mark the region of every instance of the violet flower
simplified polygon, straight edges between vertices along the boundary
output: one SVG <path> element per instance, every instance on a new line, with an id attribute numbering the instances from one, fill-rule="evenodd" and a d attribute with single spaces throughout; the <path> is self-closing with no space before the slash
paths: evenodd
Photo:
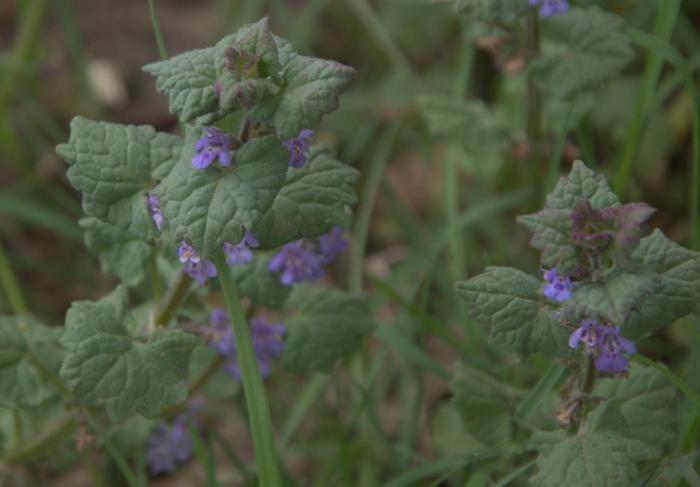
<path id="1" fill-rule="evenodd" d="M 322 258 L 304 247 L 304 240 L 299 240 L 284 245 L 280 251 L 271 259 L 268 265 L 268 270 L 275 273 L 280 273 L 280 283 L 287 285 L 291 285 L 295 283 L 311 281 L 315 280 L 323 276 Z"/>
<path id="2" fill-rule="evenodd" d="M 187 427 L 188 415 L 179 415 L 170 425 L 162 420 L 151 434 L 148 440 L 146 455 L 146 460 L 149 470 L 152 475 L 157 475 L 174 471 L 178 466 L 191 458 L 193 454 L 193 445 L 191 436 Z"/>
<path id="3" fill-rule="evenodd" d="M 192 163 L 195 168 L 199 170 L 203 170 L 213 163 L 217 159 L 222 166 L 230 166 L 233 158 L 233 138 L 228 134 L 214 127 L 207 127 L 207 134 L 203 136 L 197 141 L 195 146 L 196 154 L 192 159 Z"/>
<path id="4" fill-rule="evenodd" d="M 327 264 L 333 261 L 337 255 L 344 251 L 348 246 L 348 242 L 343 235 L 345 229 L 339 226 L 334 226 L 332 230 L 326 234 L 319 237 L 319 245 L 321 253 L 321 257 L 324 264 Z"/>
<path id="5" fill-rule="evenodd" d="M 567 300 L 572 296 L 573 284 L 569 276 L 565 275 L 559 275 L 556 266 L 548 270 L 543 269 L 544 279 L 549 283 L 544 286 L 543 294 L 548 298 L 559 302 L 563 302 Z"/>
<path id="6" fill-rule="evenodd" d="M 309 129 L 302 129 L 299 133 L 297 137 L 289 139 L 283 141 L 283 144 L 286 145 L 290 152 L 289 167 L 300 168 L 305 165 L 308 154 L 313 138 L 314 132 Z"/>
<path id="7" fill-rule="evenodd" d="M 248 263 L 252 260 L 253 256 L 251 248 L 256 248 L 260 245 L 251 232 L 246 231 L 243 237 L 239 243 L 235 245 L 228 242 L 224 242 L 224 251 L 227 263 L 230 265 L 242 265 Z"/>
<path id="8" fill-rule="evenodd" d="M 210 260 L 202 259 L 191 245 L 183 240 L 178 248 L 177 254 L 181 263 L 183 263 L 183 270 L 202 287 L 205 284 L 208 278 L 212 278 L 217 276 L 217 271 L 215 265 Z"/>
<path id="9" fill-rule="evenodd" d="M 160 200 L 158 195 L 148 193 L 146 196 L 147 198 L 147 206 L 151 217 L 157 229 L 161 231 L 165 220 L 162 214 L 160 204 Z"/>
<path id="10" fill-rule="evenodd" d="M 624 354 L 632 354 L 636 352 L 635 343 L 620 335 L 620 328 L 601 324 L 594 320 L 583 320 L 580 327 L 575 330 L 569 337 L 569 346 L 576 349 L 580 343 L 584 343 L 587 355 L 595 356 L 595 367 L 602 372 L 611 373 L 618 373 L 624 371 L 629 366 L 629 360 Z"/>
<path id="11" fill-rule="evenodd" d="M 549 17 L 555 15 L 562 14 L 568 11 L 569 7 L 568 0 L 529 0 L 529 4 L 533 6 L 539 5 L 539 13 L 541 17 Z"/>

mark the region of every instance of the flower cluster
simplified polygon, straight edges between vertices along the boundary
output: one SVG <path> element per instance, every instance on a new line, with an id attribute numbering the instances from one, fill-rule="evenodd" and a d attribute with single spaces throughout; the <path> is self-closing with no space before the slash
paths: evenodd
<path id="1" fill-rule="evenodd" d="M 146 460 L 149 470 L 152 475 L 157 475 L 174 471 L 178 465 L 184 463 L 192 457 L 193 451 L 193 444 L 191 436 L 187 426 L 189 419 L 188 415 L 184 414 L 178 416 L 169 424 L 164 421 L 159 423 L 149 437 L 146 454 Z"/>
<path id="2" fill-rule="evenodd" d="M 555 301 L 562 302 L 566 301 L 572 296 L 573 284 L 569 276 L 559 274 L 556 267 L 554 267 L 548 270 L 542 269 L 546 283 L 543 292 L 546 297 Z"/>
<path id="3" fill-rule="evenodd" d="M 533 6 L 539 6 L 539 14 L 543 17 L 547 17 L 564 13 L 569 10 L 569 5 L 568 0 L 529 0 L 529 4 Z"/>
<path id="4" fill-rule="evenodd" d="M 263 377 L 270 375 L 270 362 L 282 353 L 284 345 L 283 339 L 287 328 L 282 324 L 271 324 L 260 318 L 253 318 L 250 322 L 251 339 L 256 356 L 260 372 Z M 207 330 L 210 335 L 210 346 L 216 350 L 227 359 L 223 369 L 238 381 L 242 380 L 236 352 L 236 345 L 229 318 L 225 311 L 221 309 L 215 309 L 210 316 L 210 325 Z"/>
<path id="5" fill-rule="evenodd" d="M 323 276 L 324 272 L 323 266 L 333 261 L 337 255 L 347 247 L 347 241 L 343 236 L 343 227 L 336 226 L 328 233 L 320 237 L 317 243 L 307 240 L 298 240 L 287 244 L 270 260 L 268 268 L 271 272 L 280 274 L 280 282 L 288 286 L 296 283 L 313 281 Z"/>
<path id="6" fill-rule="evenodd" d="M 635 344 L 620 334 L 620 328 L 602 324 L 595 320 L 589 320 L 581 321 L 581 326 L 570 335 L 569 344 L 570 348 L 577 348 L 580 343 L 584 344 L 586 353 L 592 356 L 596 356 L 595 365 L 598 370 L 609 373 L 618 373 L 627 369 L 630 360 L 622 354 L 633 354 L 637 351 Z"/>
<path id="7" fill-rule="evenodd" d="M 302 129 L 299 133 L 297 137 L 286 140 L 282 143 L 288 147 L 290 154 L 289 167 L 300 168 L 305 165 L 308 154 L 313 139 L 314 131 L 307 129 Z"/>
<path id="8" fill-rule="evenodd" d="M 151 217 L 158 230 L 161 231 L 165 220 L 162 214 L 160 204 L 160 200 L 158 196 L 154 194 L 147 194 L 147 206 Z"/>
<path id="9" fill-rule="evenodd" d="M 196 154 L 192 159 L 192 163 L 195 168 L 199 170 L 203 170 L 213 163 L 217 159 L 222 166 L 230 166 L 233 159 L 234 152 L 233 147 L 233 138 L 228 134 L 214 127 L 207 127 L 207 133 L 196 142 L 195 148 Z"/>
<path id="10" fill-rule="evenodd" d="M 216 266 L 209 260 L 202 259 L 191 245 L 183 241 L 180 245 L 177 252 L 180 261 L 183 265 L 184 271 L 201 286 L 205 284 L 206 280 L 217 276 Z"/>

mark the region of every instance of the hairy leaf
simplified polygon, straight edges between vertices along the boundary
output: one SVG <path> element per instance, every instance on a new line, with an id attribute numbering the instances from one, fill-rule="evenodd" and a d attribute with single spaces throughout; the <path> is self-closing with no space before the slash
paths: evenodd
<path id="1" fill-rule="evenodd" d="M 604 402 L 594 410 L 576 435 L 572 436 L 563 431 L 536 433 L 533 438 L 540 452 L 537 461 L 538 471 L 532 479 L 533 485 L 589 487 L 629 485 L 639 477 L 639 462 L 659 459 L 672 441 L 675 435 L 672 423 L 675 417 L 675 390 L 665 377 L 654 369 L 634 366 L 629 380 L 607 379 L 597 385 L 593 395 L 604 398 Z"/>
<path id="2" fill-rule="evenodd" d="M 0 406 L 11 408 L 37 406 L 57 394 L 56 388 L 47 375 L 53 374 L 60 365 L 63 354 L 58 342 L 62 330 L 47 327 L 28 317 L 0 317 L 0 391 Z"/>
<path id="3" fill-rule="evenodd" d="M 156 132 L 153 127 L 128 125 L 92 121 L 81 117 L 75 117 L 71 123 L 71 132 L 69 142 L 58 146 L 55 151 L 70 164 L 67 174 L 69 180 L 83 194 L 83 209 L 85 214 L 115 226 L 142 239 L 154 238 L 158 233 L 149 213 L 146 202 L 146 194 L 157 182 L 168 174 L 179 157 L 182 143 L 179 137 L 171 134 Z"/>
<path id="4" fill-rule="evenodd" d="M 237 150 L 231 168 L 222 168 L 216 163 L 201 171 L 193 167 L 191 161 L 194 154 L 194 146 L 201 133 L 200 129 L 188 128 L 185 146 L 181 158 L 169 175 L 154 191 L 161 199 L 161 207 L 170 229 L 171 238 L 177 242 L 184 240 L 190 243 L 204 257 L 208 257 L 221 250 L 224 242 L 239 243 L 246 229 L 255 229 L 257 224 L 270 210 L 285 180 L 288 166 L 288 151 L 275 136 L 270 136 L 254 139 Z M 256 234 L 256 238 L 266 247 L 265 236 Z"/>
<path id="5" fill-rule="evenodd" d="M 143 240 L 120 228 L 92 217 L 87 217 L 79 221 L 80 226 L 85 230 L 84 237 L 86 246 L 98 255 L 102 269 L 117 276 L 126 286 L 136 286 L 142 282 L 146 274 L 147 267 L 146 263 L 153 248 Z"/>
<path id="6" fill-rule="evenodd" d="M 700 253 L 684 248 L 667 238 L 658 228 L 650 235 L 642 239 L 632 254 L 631 261 L 650 271 L 658 273 L 660 283 L 653 293 L 645 298 L 631 315 L 624 328 L 625 335 L 633 338 L 642 336 L 659 327 L 671 324 L 678 319 L 691 313 L 700 315 Z"/>
<path id="7" fill-rule="evenodd" d="M 562 97 L 575 96 L 579 91 L 596 88 L 602 83 L 618 75 L 624 66 L 631 60 L 633 53 L 627 36 L 622 29 L 623 19 L 613 14 L 605 12 L 597 7 L 571 8 L 566 14 L 552 17 L 547 23 L 549 37 L 555 40 L 554 45 L 545 45 L 541 56 L 533 61 L 531 67 L 535 79 L 544 91 Z"/>
<path id="8" fill-rule="evenodd" d="M 249 113 L 252 118 L 269 124 L 284 138 L 294 137 L 303 129 L 313 129 L 317 127 L 323 115 L 334 111 L 338 106 L 338 97 L 347 88 L 354 78 L 356 72 L 353 68 L 334 61 L 298 55 L 291 53 L 282 63 L 282 85 L 279 94 L 263 98 Z"/>
<path id="9" fill-rule="evenodd" d="M 272 34 L 265 19 L 245 26 L 237 32 L 223 39 L 213 47 L 183 53 L 168 60 L 146 65 L 143 70 L 155 76 L 157 90 L 169 96 L 170 110 L 186 122 L 210 124 L 241 108 L 247 108 L 247 115 L 253 119 L 266 122 L 285 138 L 295 137 L 302 128 L 315 129 L 323 115 L 337 109 L 338 97 L 354 78 L 354 70 L 337 62 L 297 55 L 288 42 Z"/>
<path id="10" fill-rule="evenodd" d="M 487 326 L 489 330 L 489 341 L 503 347 L 520 358 L 524 358 L 535 352 L 544 352 L 559 355 L 568 355 L 570 351 L 567 345 L 568 332 L 553 315 L 555 311 L 547 307 L 541 291 L 542 283 L 531 276 L 516 269 L 504 267 L 488 267 L 482 274 L 456 284 L 456 292 L 468 303 L 470 315 L 477 321 Z"/>
<path id="11" fill-rule="evenodd" d="M 562 209 L 546 209 L 533 214 L 519 216 L 516 221 L 531 231 L 533 235 L 530 242 L 533 247 L 542 250 L 541 263 L 546 267 L 556 267 L 563 273 L 571 273 L 576 269 L 578 252 L 571 241 L 570 235 L 572 226 L 571 211 Z"/>
<path id="12" fill-rule="evenodd" d="M 262 248 L 274 248 L 289 242 L 303 238 L 315 238 L 328 232 L 336 225 L 348 227 L 351 222 L 350 208 L 356 204 L 357 198 L 354 191 L 354 186 L 359 173 L 351 167 L 335 159 L 334 153 L 326 146 L 314 146 L 310 152 L 308 160 L 303 168 L 288 168 L 285 184 L 275 198 L 273 203 L 253 228 L 253 232 L 260 242 Z"/>
<path id="13" fill-rule="evenodd" d="M 552 209 L 563 209 L 574 210 L 581 199 L 588 200 L 593 208 L 602 208 L 619 206 L 620 202 L 610 188 L 603 174 L 597 174 L 589 168 L 581 161 L 575 161 L 568 176 L 560 178 L 553 191 L 547 196 L 545 208 Z"/>
<path id="14" fill-rule="evenodd" d="M 365 335 L 373 329 L 375 324 L 370 312 L 367 298 L 364 294 L 346 292 L 335 289 L 326 289 L 307 286 L 300 286 L 295 288 L 289 301 L 298 307 L 298 314 L 287 321 L 288 334 L 283 355 L 283 364 L 291 370 L 303 372 L 328 370 L 337 360 L 346 357 L 358 350 Z"/>
<path id="15" fill-rule="evenodd" d="M 639 308 L 645 300 L 649 299 L 657 290 L 659 281 L 656 275 L 648 273 L 642 274 L 623 273 L 619 272 L 606 277 L 605 281 L 597 283 L 584 283 L 577 288 L 570 299 L 563 304 L 561 311 L 563 318 L 576 323 L 584 319 L 593 319 L 611 323 L 618 326 L 623 325 L 634 310 Z"/>
<path id="16" fill-rule="evenodd" d="M 143 70 L 156 77 L 156 89 L 169 97 L 170 111 L 186 122 L 195 122 L 199 124 L 210 124 L 243 107 L 252 104 L 256 99 L 277 88 L 274 79 L 280 69 L 276 45 L 268 26 L 267 17 L 257 22 L 243 26 L 238 32 L 224 38 L 213 47 L 189 51 L 166 60 L 144 66 Z"/>
<path id="17" fill-rule="evenodd" d="M 148 337 L 130 336 L 126 323 L 131 319 L 127 309 L 127 295 L 125 287 L 118 287 L 113 293 L 96 302 L 83 301 L 73 303 L 66 316 L 66 330 L 61 342 L 67 351 L 60 373 L 79 401 L 85 404 L 104 406 L 112 419 L 118 422 L 134 412 L 148 418 L 157 417 L 165 407 L 177 404 L 185 400 L 187 391 L 185 383 L 190 352 L 197 342 L 195 337 L 176 330 L 159 330 Z"/>

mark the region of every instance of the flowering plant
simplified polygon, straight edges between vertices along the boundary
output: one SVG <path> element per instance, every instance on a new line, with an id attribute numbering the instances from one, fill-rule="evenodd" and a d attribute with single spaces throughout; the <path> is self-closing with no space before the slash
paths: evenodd
<path id="1" fill-rule="evenodd" d="M 68 179 L 82 194 L 86 245 L 98 255 L 104 270 L 115 274 L 123 281 L 107 298 L 72 303 L 63 332 L 46 334 L 42 325 L 22 317 L 2 320 L 0 328 L 4 342 L 15 340 L 32 357 L 3 368 L 4 405 L 19 408 L 34 405 L 55 396 L 74 406 L 63 419 L 68 428 L 78 415 L 89 418 L 92 432 L 108 443 L 118 426 L 138 416 L 148 419 L 165 418 L 153 428 L 146 457 L 152 474 L 170 471 L 193 455 L 192 429 L 196 429 L 196 411 L 181 412 L 185 404 L 219 368 L 243 385 L 258 462 L 258 475 L 262 485 L 281 485 L 262 378 L 273 372 L 278 357 L 290 371 L 323 371 L 354 352 L 373 325 L 365 296 L 326 287 L 296 286 L 318 280 L 347 245 L 345 235 L 351 221 L 357 171 L 337 160 L 330 147 L 312 144 L 322 116 L 338 108 L 338 97 L 353 79 L 354 69 L 336 62 L 296 54 L 288 42 L 272 33 L 264 19 L 243 27 L 210 48 L 187 52 L 143 68 L 156 78 L 156 88 L 169 97 L 171 111 L 182 121 L 183 137 L 156 131 L 153 127 L 115 124 L 76 117 L 72 122 L 69 142 L 59 145 L 56 152 L 69 163 Z M 222 292 L 227 309 L 212 309 L 211 298 Z M 197 365 L 191 356 L 210 356 L 209 364 Z M 346 309 L 342 319 L 328 320 L 337 309 Z M 240 128 L 234 133 L 228 128 L 237 122 Z M 322 331 L 333 326 L 333 334 Z"/>
<path id="2" fill-rule="evenodd" d="M 482 274 L 456 284 L 457 293 L 468 303 L 471 316 L 488 327 L 489 341 L 522 359 L 539 352 L 555 356 L 574 373 L 561 391 L 562 403 L 556 414 L 561 428 L 537 433 L 531 438 L 540 453 L 536 461 L 540 471 L 532 478 L 536 485 L 571 485 L 582 472 L 593 472 L 590 477 L 580 478 L 581 485 L 608 485 L 612 477 L 626 485 L 639 476 L 640 465 L 658 458 L 674 437 L 673 431 L 656 429 L 661 416 L 675 414 L 674 388 L 658 371 L 639 365 L 632 366 L 629 359 L 638 351 L 632 339 L 638 339 L 691 313 L 700 315 L 700 253 L 680 247 L 657 229 L 648 234 L 647 223 L 655 210 L 645 203 L 621 204 L 604 179 L 577 160 L 568 176 L 562 178 L 547 198 L 544 209 L 536 213 L 519 217 L 517 221 L 532 232 L 531 245 L 540 251 L 544 282 L 512 267 L 490 267 Z M 468 368 L 462 370 L 454 385 L 458 390 L 470 381 Z"/>

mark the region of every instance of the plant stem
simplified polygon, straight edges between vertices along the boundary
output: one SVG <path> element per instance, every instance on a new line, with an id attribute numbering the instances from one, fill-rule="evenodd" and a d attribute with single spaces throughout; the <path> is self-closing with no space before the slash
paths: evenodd
<path id="1" fill-rule="evenodd" d="M 363 265 L 370 222 L 377 194 L 381 184 L 382 177 L 387 166 L 390 153 L 399 130 L 399 124 L 395 122 L 385 133 L 381 139 L 377 150 L 370 166 L 370 170 L 363 191 L 360 206 L 357 212 L 354 235 L 349 256 L 349 267 L 348 286 L 351 291 L 359 292 L 362 288 Z"/>
<path id="2" fill-rule="evenodd" d="M 0 282 L 1 282 L 10 305 L 15 314 L 20 315 L 27 313 L 28 309 L 19 285 L 8 260 L 1 242 L 0 243 Z"/>
<path id="3" fill-rule="evenodd" d="M 72 432 L 75 425 L 75 421 L 72 414 L 66 414 L 52 423 L 46 428 L 17 447 L 10 450 L 2 457 L 0 464 L 5 465 L 18 465 L 26 462 L 47 449 L 57 441 Z"/>
<path id="4" fill-rule="evenodd" d="M 177 277 L 167 292 L 164 298 L 159 305 L 155 320 L 155 324 L 158 326 L 165 326 L 170 320 L 177 309 L 177 308 L 189 289 L 191 284 L 191 280 L 187 274 L 181 270 Z"/>
<path id="5" fill-rule="evenodd" d="M 241 306 L 239 293 L 230 268 L 226 262 L 223 254 L 219 254 L 214 260 L 218 272 L 226 306 L 230 316 L 236 345 L 236 351 L 242 379 L 245 398 L 248 411 L 256 458 L 258 475 L 261 485 L 265 487 L 276 487 L 281 486 L 281 481 L 277 455 L 275 447 L 268 402 L 262 379 L 259 370 L 245 314 Z"/>
<path id="6" fill-rule="evenodd" d="M 151 20 L 154 33 L 158 47 L 159 53 L 161 60 L 165 60 L 169 58 L 166 48 L 164 40 L 156 14 L 155 9 L 154 0 L 148 0 L 149 8 L 149 12 Z"/>
<path id="7" fill-rule="evenodd" d="M 634 117 L 628 133 L 620 160 L 618 165 L 614 182 L 614 191 L 621 196 L 624 191 L 631 172 L 633 162 L 638 152 L 645 121 L 663 65 L 663 57 L 653 48 L 648 54 L 645 73 L 636 106 Z M 668 42 L 673 31 L 680 8 L 680 0 L 668 0 L 658 3 L 658 7 L 654 35 L 664 42 Z"/>
<path id="8" fill-rule="evenodd" d="M 532 185 L 535 189 L 533 198 L 537 198 L 540 193 L 539 189 L 542 182 L 539 174 L 539 170 L 541 147 L 541 117 L 542 101 L 540 92 L 536 85 L 533 75 L 528 71 L 527 80 L 526 123 L 526 131 L 529 147 L 529 166 L 525 169 L 529 172 Z M 527 39 L 528 57 L 531 59 L 538 55 L 539 49 L 539 22 L 537 10 L 533 7 L 528 10 L 527 19 Z"/>
<path id="9" fill-rule="evenodd" d="M 147 264 L 148 268 L 148 272 L 151 280 L 151 284 L 153 296 L 155 300 L 161 300 L 163 293 L 163 287 L 162 282 L 160 276 L 158 272 L 157 263 L 157 257 L 158 253 L 156 247 L 154 247 L 151 252 L 149 256 Z"/>

